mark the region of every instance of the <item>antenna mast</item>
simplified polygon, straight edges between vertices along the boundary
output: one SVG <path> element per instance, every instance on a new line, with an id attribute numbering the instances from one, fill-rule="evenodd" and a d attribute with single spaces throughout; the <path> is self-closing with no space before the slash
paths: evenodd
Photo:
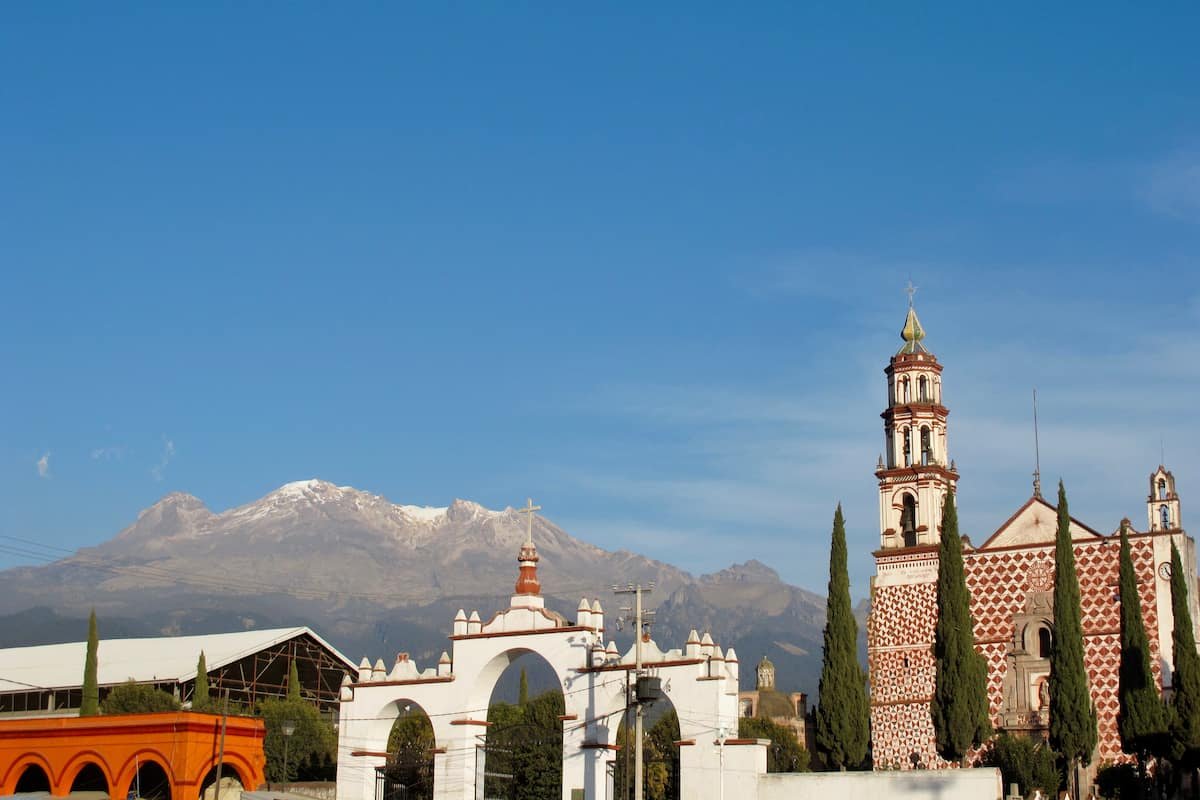
<path id="1" fill-rule="evenodd" d="M 1033 390 L 1033 413 L 1034 427 L 1035 449 L 1035 470 L 1033 473 L 1033 491 L 1036 498 L 1042 498 L 1040 474 L 1040 453 L 1038 429 L 1037 391 L 1035 387 Z"/>

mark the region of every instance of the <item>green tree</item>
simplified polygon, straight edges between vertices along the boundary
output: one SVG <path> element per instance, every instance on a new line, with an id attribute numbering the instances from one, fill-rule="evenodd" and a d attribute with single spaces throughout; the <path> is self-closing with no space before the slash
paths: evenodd
<path id="1" fill-rule="evenodd" d="M 298 670 L 296 660 L 292 659 L 289 666 L 289 671 L 287 687 L 287 699 L 293 701 L 302 701 L 301 684 L 298 674 Z"/>
<path id="2" fill-rule="evenodd" d="M 527 675 L 525 668 L 521 668 L 520 675 L 518 697 L 518 705 L 523 706 L 527 704 L 529 697 L 529 691 Z"/>
<path id="3" fill-rule="evenodd" d="M 1057 796 L 1061 781 L 1054 753 L 1048 746 L 1029 737 L 1002 733 L 993 740 L 990 748 L 984 757 L 985 764 L 1000 768 L 1004 787 L 1017 782 L 1022 796 L 1028 796 L 1036 789 L 1040 789 L 1044 795 Z"/>
<path id="4" fill-rule="evenodd" d="M 828 766 L 843 769 L 860 767 L 866 757 L 869 734 L 869 712 L 864 675 L 857 658 L 857 627 L 851 604 L 843 513 L 839 503 L 835 512 L 832 535 L 827 605 L 827 620 L 824 632 L 823 659 L 819 687 L 819 704 L 816 711 L 816 743 L 818 752 Z"/>
<path id="5" fill-rule="evenodd" d="M 767 752 L 767 772 L 805 772 L 809 770 L 810 753 L 800 745 L 796 733 L 792 728 L 761 717 L 740 717 L 738 723 L 738 737 L 743 738 L 770 739 L 771 743 Z"/>
<path id="6" fill-rule="evenodd" d="M 1050 657 L 1049 692 L 1050 744 L 1066 762 L 1073 798 L 1078 796 L 1077 768 L 1079 763 L 1089 764 L 1098 739 L 1096 712 L 1091 700 L 1084 663 L 1080 594 L 1070 529 L 1070 519 L 1065 489 L 1060 479 L 1058 492 L 1057 525 L 1055 552 L 1054 607 L 1053 611 L 1054 633 Z"/>
<path id="7" fill-rule="evenodd" d="M 332 724 L 322 716 L 316 706 L 305 700 L 271 698 L 259 702 L 255 713 L 264 720 L 266 731 L 264 746 L 267 780 L 276 783 L 296 780 L 298 775 L 323 769 L 336 758 L 336 734 Z M 288 720 L 295 726 L 291 737 L 284 737 L 282 726 Z M 286 773 L 284 769 L 285 738 L 287 765 Z"/>
<path id="8" fill-rule="evenodd" d="M 98 668 L 98 635 L 95 611 L 93 607 L 90 614 L 82 690 L 82 697 L 79 715 L 83 717 L 96 715 L 100 713 L 99 702 L 99 692 L 97 672 Z"/>
<path id="9" fill-rule="evenodd" d="M 672 709 L 662 714 L 643 734 L 644 767 L 643 772 L 643 795 L 646 800 L 680 800 L 679 748 L 674 744 L 681 738 L 677 713 Z M 635 742 L 631 731 L 627 729 L 623 721 L 618 728 L 616 744 L 621 748 L 615 761 L 614 784 L 617 797 L 623 797 L 623 789 L 631 785 L 633 772 L 632 757 L 626 762 L 625 755 Z"/>
<path id="10" fill-rule="evenodd" d="M 494 703 L 488 710 L 488 746 L 486 769 L 493 776 L 485 778 L 485 797 L 511 797 L 517 800 L 540 800 L 559 797 L 561 793 L 562 771 L 562 722 L 560 718 L 564 711 L 562 691 L 552 690 L 529 699 L 524 706 L 505 703 Z M 503 779 L 497 775 L 512 775 Z"/>
<path id="11" fill-rule="evenodd" d="M 178 711 L 181 706 L 179 701 L 171 694 L 149 685 L 139 684 L 132 680 L 112 688 L 100 705 L 101 711 L 104 715 L 117 714 L 130 714 Z"/>
<path id="12" fill-rule="evenodd" d="M 1200 657 L 1197 652 L 1188 602 L 1187 578 L 1177 548 L 1172 543 L 1171 599 L 1174 624 L 1172 639 L 1174 657 L 1169 735 L 1172 760 L 1185 769 L 1192 770 L 1200 766 Z"/>
<path id="13" fill-rule="evenodd" d="M 1123 751 L 1136 755 L 1140 776 L 1145 779 L 1147 762 L 1151 755 L 1163 754 L 1167 723 L 1161 698 L 1152 674 L 1149 647 L 1128 536 L 1127 521 L 1123 521 L 1120 530 L 1119 579 L 1121 659 L 1120 657 L 1118 696 L 1119 700 L 1118 727 Z"/>
<path id="14" fill-rule="evenodd" d="M 386 774 L 391 781 L 404 787 L 406 800 L 431 800 L 433 793 L 433 785 L 435 737 L 430 719 L 423 712 L 411 713 L 407 708 L 405 713 L 396 720 L 389 735 L 387 749 L 388 755 Z"/>
<path id="15" fill-rule="evenodd" d="M 202 649 L 198 658 L 194 688 L 192 697 L 191 710 L 196 711 L 204 711 L 209 710 L 212 704 L 210 699 L 209 686 L 205 655 Z"/>
<path id="16" fill-rule="evenodd" d="M 986 661 L 974 648 L 973 623 L 970 613 L 970 597 L 966 587 L 961 540 L 959 536 L 954 494 L 948 491 L 945 496 L 942 519 L 936 597 L 938 613 L 934 631 L 935 689 L 930 708 L 934 726 L 938 753 L 944 760 L 966 762 L 968 751 L 981 745 L 990 734 Z"/>

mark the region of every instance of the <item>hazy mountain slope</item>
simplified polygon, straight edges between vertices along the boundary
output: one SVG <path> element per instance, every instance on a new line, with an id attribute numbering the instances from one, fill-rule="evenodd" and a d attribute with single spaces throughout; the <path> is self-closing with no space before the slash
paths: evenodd
<path id="1" fill-rule="evenodd" d="M 458 607 L 487 613 L 507 603 L 516 575 L 516 553 L 526 534 L 526 517 L 512 509 L 494 511 L 461 499 L 444 508 L 397 505 L 378 495 L 314 480 L 288 484 L 252 503 L 215 514 L 190 494 L 172 493 L 141 513 L 135 522 L 108 541 L 51 564 L 3 571 L 5 592 L 0 593 L 0 637 L 6 644 L 83 638 L 85 627 L 70 635 L 68 618 L 82 618 L 95 606 L 105 635 L 186 634 L 308 623 L 356 661 L 363 654 L 389 659 L 402 649 L 426 664 L 448 646 L 449 623 Z M 533 534 L 541 560 L 539 573 L 548 605 L 571 619 L 579 597 L 599 598 L 608 613 L 610 633 L 622 644 L 630 637 L 613 629 L 618 602 L 610 586 L 635 581 L 657 583 L 648 606 L 660 608 L 654 637 L 666 647 L 682 646 L 690 629 L 709 630 L 724 647 L 735 646 L 743 665 L 743 685 L 753 684 L 753 665 L 766 652 L 777 665 L 780 685 L 815 692 L 824 612 L 824 599 L 781 582 L 774 571 L 755 561 L 698 579 L 670 565 L 625 551 L 608 551 L 575 538 L 540 516 L 534 519 Z M 37 607 L 55 609 L 54 624 L 37 624 Z"/>

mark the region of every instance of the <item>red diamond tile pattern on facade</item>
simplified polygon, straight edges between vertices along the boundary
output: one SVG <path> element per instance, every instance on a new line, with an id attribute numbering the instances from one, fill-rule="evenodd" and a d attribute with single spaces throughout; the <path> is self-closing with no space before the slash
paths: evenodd
<path id="1" fill-rule="evenodd" d="M 931 649 L 936 613 L 936 584 L 928 583 L 877 586 L 873 591 L 871 615 L 868 622 L 868 657 L 871 682 L 873 754 L 877 768 L 947 767 L 936 755 L 929 703 L 934 687 L 934 663 Z M 1015 635 L 1013 617 L 1025 612 L 1030 592 L 1052 590 L 1054 547 L 1035 545 L 966 552 L 964 559 L 977 650 L 987 659 L 989 700 L 994 724 L 999 728 L 1007 659 Z M 1074 547 L 1080 589 L 1086 667 L 1098 718 L 1100 760 L 1124 760 L 1116 725 L 1119 657 L 1118 540 L 1114 537 L 1080 542 Z M 1155 679 L 1161 683 L 1160 650 L 1153 536 L 1135 536 L 1130 540 Z M 877 559 L 877 570 L 898 560 L 896 555 L 881 552 Z M 936 554 L 920 560 L 936 563 Z"/>

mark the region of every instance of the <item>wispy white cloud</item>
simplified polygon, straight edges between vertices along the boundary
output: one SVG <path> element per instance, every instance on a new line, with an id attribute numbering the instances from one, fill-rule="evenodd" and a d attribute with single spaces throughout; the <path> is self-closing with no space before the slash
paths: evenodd
<path id="1" fill-rule="evenodd" d="M 1200 222 L 1200 152 L 1194 151 L 1175 154 L 1159 161 L 1145 169 L 1140 190 L 1141 197 L 1151 209 L 1171 217 L 1188 222 Z"/>
<path id="2" fill-rule="evenodd" d="M 125 448 L 121 446 L 109 446 L 105 447 L 95 448 L 90 451 L 90 458 L 95 461 L 121 461 L 125 454 Z"/>
<path id="3" fill-rule="evenodd" d="M 814 279 L 826 265 L 855 274 L 855 296 L 872 292 L 857 285 L 861 275 L 882 299 L 847 302 L 836 340 L 820 341 L 820 348 L 803 347 L 768 380 L 753 384 L 720 380 L 611 387 L 575 410 L 581 415 L 617 419 L 629 438 L 605 444 L 614 452 L 592 459 L 587 471 L 561 470 L 560 476 L 589 497 L 623 509 L 610 524 L 597 512 L 592 528 L 613 537 L 603 545 L 626 544 L 622 531 L 644 531 L 634 549 L 699 572 L 767 554 L 784 578 L 814 590 L 825 584 L 830 520 L 835 502 L 845 504 L 855 594 L 864 594 L 878 540 L 875 462 L 882 445 L 883 367 L 898 343 L 904 300 L 899 291 L 907 265 L 829 252 L 802 255 L 761 275 L 740 278 L 749 297 L 798 303 L 827 303 L 836 281 Z M 1200 392 L 1200 308 L 1187 285 L 1175 285 L 1168 305 L 1142 302 L 1143 281 L 1120 296 L 1083 282 L 1078 291 L 1060 292 L 1047 289 L 1048 266 L 949 267 L 930 262 L 912 276 L 934 299 L 921 309 L 931 347 L 944 365 L 952 454 L 961 472 L 960 520 L 975 542 L 987 537 L 1031 494 L 1034 463 L 1031 394 L 1036 385 L 1041 394 L 1041 463 L 1044 494 L 1052 497 L 1059 476 L 1065 479 L 1075 515 L 1100 530 L 1114 529 L 1123 515 L 1143 525 L 1146 477 L 1160 460 L 1159 439 L 1166 439 L 1166 460 L 1179 478 L 1182 492 L 1200 480 L 1200 426 L 1194 424 L 1193 401 Z"/>
<path id="4" fill-rule="evenodd" d="M 152 467 L 150 471 L 155 481 L 160 481 L 163 479 L 166 469 L 172 460 L 175 454 L 175 446 L 172 440 L 163 435 L 163 447 L 161 457 L 159 463 Z"/>
<path id="5" fill-rule="evenodd" d="M 47 479 L 51 477 L 50 466 L 50 462 L 51 452 L 47 451 L 36 461 L 36 467 L 37 473 L 40 478 Z"/>

